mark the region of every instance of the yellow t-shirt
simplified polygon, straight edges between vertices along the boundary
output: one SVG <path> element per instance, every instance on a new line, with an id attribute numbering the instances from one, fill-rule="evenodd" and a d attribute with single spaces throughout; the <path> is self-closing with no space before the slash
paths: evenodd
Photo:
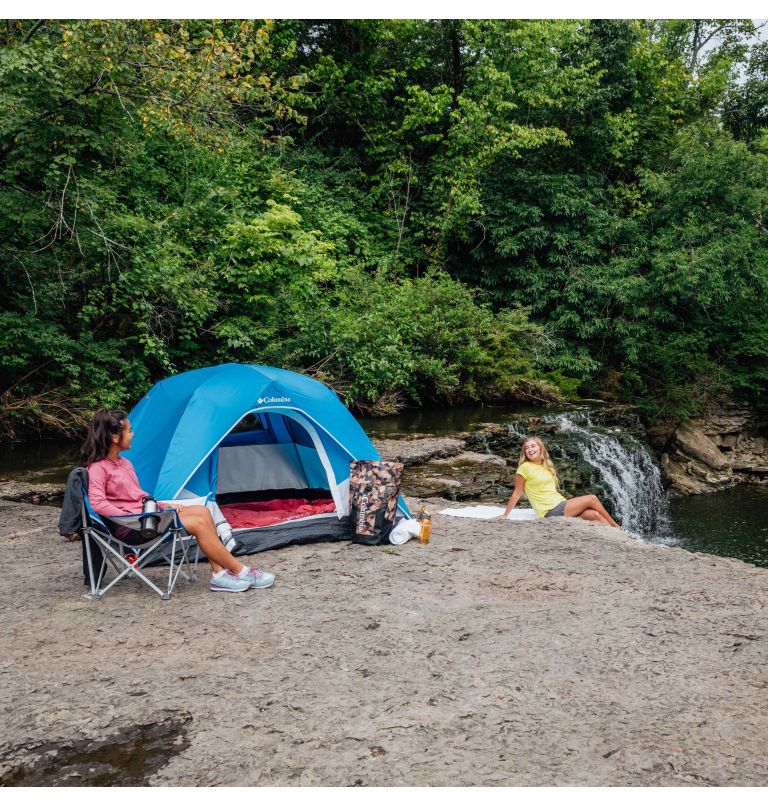
<path id="1" fill-rule="evenodd" d="M 555 478 L 545 466 L 526 461 L 517 468 L 517 473 L 525 478 L 524 492 L 537 516 L 542 517 L 550 510 L 566 499 L 557 490 Z"/>

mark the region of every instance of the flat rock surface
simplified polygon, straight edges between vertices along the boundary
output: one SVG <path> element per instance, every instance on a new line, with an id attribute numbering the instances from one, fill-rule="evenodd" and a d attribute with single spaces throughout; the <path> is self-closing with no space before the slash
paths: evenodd
<path id="1" fill-rule="evenodd" d="M 30 503 L 55 504 L 57 499 L 62 500 L 64 489 L 64 484 L 47 482 L 43 483 L 37 482 L 30 482 L 23 480 L 10 480 L 0 479 L 0 500 L 21 501 Z"/>
<path id="2" fill-rule="evenodd" d="M 506 467 L 506 461 L 502 458 L 493 454 L 467 451 L 463 451 L 453 456 L 440 458 L 430 460 L 434 464 L 459 467 L 463 464 L 492 464 Z"/>
<path id="3" fill-rule="evenodd" d="M 373 443 L 384 460 L 400 462 L 407 466 L 422 463 L 434 459 L 455 456 L 464 450 L 464 440 L 456 437 L 418 437 L 410 439 L 373 439 Z"/>
<path id="4" fill-rule="evenodd" d="M 344 543 L 305 545 L 257 555 L 257 562 L 278 575 L 274 588 L 240 594 L 210 593 L 205 565 L 195 586 L 180 583 L 170 602 L 129 581 L 95 604 L 82 598 L 79 545 L 66 543 L 55 533 L 56 509 L 0 501 L 3 525 L 0 539 L 2 631 L 0 637 L 0 780 L 10 783 L 32 782 L 31 771 L 47 764 L 51 776 L 69 753 L 65 783 L 86 783 L 109 760 L 95 751 L 117 737 L 133 736 L 132 751 L 169 736 L 165 756 L 148 767 L 144 783 L 183 785 L 768 785 L 768 618 L 768 571 L 731 560 L 645 544 L 607 527 L 563 518 L 530 522 L 486 522 L 435 515 L 430 545 L 374 548 Z"/>

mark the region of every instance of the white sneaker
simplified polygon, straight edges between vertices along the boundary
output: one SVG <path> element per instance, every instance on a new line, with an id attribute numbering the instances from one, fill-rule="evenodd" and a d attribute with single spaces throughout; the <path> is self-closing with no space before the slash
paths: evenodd
<path id="1" fill-rule="evenodd" d="M 213 575 L 210 581 L 210 590 L 216 591 L 243 592 L 251 587 L 250 581 L 246 578 L 240 578 L 237 574 L 233 574 L 228 571 L 223 572 L 225 573 Z"/>
<path id="2" fill-rule="evenodd" d="M 247 573 L 240 576 L 238 578 L 249 582 L 250 587 L 257 588 L 266 588 L 271 586 L 275 580 L 275 576 L 267 572 L 259 570 L 254 566 L 245 566 Z"/>

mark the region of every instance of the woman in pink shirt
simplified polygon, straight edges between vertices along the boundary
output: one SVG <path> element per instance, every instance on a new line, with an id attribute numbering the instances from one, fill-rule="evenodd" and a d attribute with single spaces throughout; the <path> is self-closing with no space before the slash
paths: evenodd
<path id="1" fill-rule="evenodd" d="M 82 451 L 89 477 L 88 498 L 94 511 L 106 517 L 140 513 L 147 493 L 142 490 L 131 462 L 119 454 L 130 449 L 133 436 L 129 419 L 124 412 L 103 408 L 96 411 Z M 269 587 L 274 581 L 274 575 L 259 570 L 254 566 L 245 566 L 232 556 L 219 539 L 210 513 L 205 506 L 179 506 L 159 502 L 160 509 L 171 508 L 175 509 L 185 530 L 195 537 L 201 550 L 208 559 L 212 569 L 210 588 L 215 591 L 243 591 L 248 589 Z"/>

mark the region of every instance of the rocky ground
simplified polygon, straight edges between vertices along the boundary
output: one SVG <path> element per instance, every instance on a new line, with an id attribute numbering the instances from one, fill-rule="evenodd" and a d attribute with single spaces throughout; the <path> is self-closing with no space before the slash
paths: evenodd
<path id="1" fill-rule="evenodd" d="M 765 483 L 768 478 L 768 414 L 764 411 L 737 404 L 731 401 L 719 401 L 698 417 L 678 425 L 672 430 L 661 425 L 650 429 L 647 435 L 660 455 L 662 471 L 672 493 L 688 495 L 708 493 L 726 489 L 740 483 Z"/>
<path id="2" fill-rule="evenodd" d="M 566 519 L 498 524 L 436 515 L 430 545 L 370 548 L 344 542 L 298 546 L 259 555 L 257 561 L 278 575 L 273 589 L 220 595 L 207 591 L 205 566 L 197 585 L 180 585 L 169 602 L 130 582 L 95 604 L 82 598 L 79 547 L 56 536 L 57 509 L 1 500 L 0 555 L 6 583 L 0 588 L 0 784 L 146 783 L 182 785 L 768 785 L 768 719 L 768 571 L 730 560 L 640 542 L 607 527 Z"/>
<path id="3" fill-rule="evenodd" d="M 500 456 L 475 448 L 479 447 L 477 438 L 469 434 L 459 434 L 452 437 L 418 437 L 407 439 L 392 439 L 374 440 L 375 446 L 384 459 L 403 463 L 405 467 L 402 479 L 403 488 L 420 497 L 441 497 L 462 501 L 483 498 L 493 499 L 506 498 L 514 485 L 515 470 Z"/>

